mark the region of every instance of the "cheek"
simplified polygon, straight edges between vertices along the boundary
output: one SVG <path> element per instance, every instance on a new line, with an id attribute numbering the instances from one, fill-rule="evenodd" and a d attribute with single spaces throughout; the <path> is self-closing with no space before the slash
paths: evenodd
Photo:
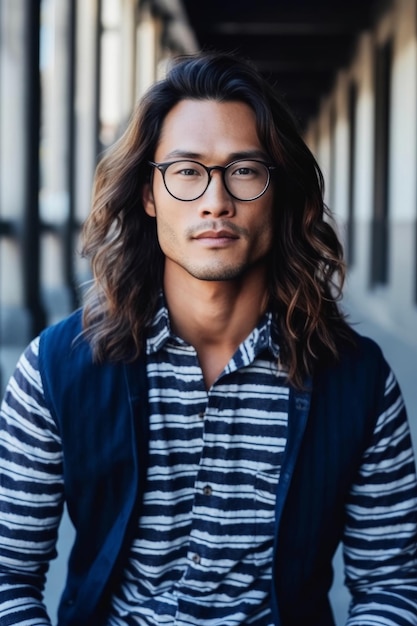
<path id="1" fill-rule="evenodd" d="M 270 249 L 273 239 L 273 232 L 274 232 L 272 211 L 268 211 L 267 215 L 257 224 L 257 230 L 258 240 L 263 247 Z"/>
<path id="2" fill-rule="evenodd" d="M 174 246 L 178 245 L 179 239 L 179 229 L 178 220 L 167 219 L 163 211 L 162 213 L 158 211 L 156 214 L 156 219 L 157 233 L 160 246 L 163 252 L 165 253 Z"/>

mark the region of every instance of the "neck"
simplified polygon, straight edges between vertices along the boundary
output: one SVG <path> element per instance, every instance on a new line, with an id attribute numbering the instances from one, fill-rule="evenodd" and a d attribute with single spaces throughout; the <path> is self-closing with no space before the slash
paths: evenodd
<path id="1" fill-rule="evenodd" d="M 233 355 L 240 343 L 246 338 L 256 325 L 267 306 L 266 272 L 262 265 L 253 268 L 240 279 L 227 281 L 205 281 L 193 278 L 188 275 L 171 277 L 169 269 L 164 276 L 164 291 L 172 327 L 175 333 L 196 349 L 207 387 L 211 385 Z"/>

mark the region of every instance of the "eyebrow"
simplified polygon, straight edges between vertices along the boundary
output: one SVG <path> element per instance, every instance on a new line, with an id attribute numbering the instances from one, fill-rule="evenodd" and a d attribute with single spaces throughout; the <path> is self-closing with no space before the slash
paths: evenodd
<path id="1" fill-rule="evenodd" d="M 270 159 L 266 153 L 266 152 L 262 150 L 255 149 L 253 150 L 249 150 L 230 153 L 227 158 L 228 162 L 232 162 L 237 160 L 246 159 L 253 159 L 258 160 L 269 161 Z M 203 154 L 189 151 L 181 150 L 173 150 L 167 154 L 164 160 L 168 161 L 172 159 L 180 158 L 183 159 L 200 160 L 205 158 Z"/>

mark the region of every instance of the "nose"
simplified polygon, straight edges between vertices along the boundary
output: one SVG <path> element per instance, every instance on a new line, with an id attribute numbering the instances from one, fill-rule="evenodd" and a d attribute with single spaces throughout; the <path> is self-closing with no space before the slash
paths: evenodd
<path id="1" fill-rule="evenodd" d="M 223 181 L 222 172 L 217 170 L 212 170 L 210 177 L 210 182 L 204 194 L 200 199 L 200 212 L 202 216 L 213 216 L 217 217 L 224 216 L 232 216 L 235 212 L 235 204 L 234 200 L 227 190 Z"/>

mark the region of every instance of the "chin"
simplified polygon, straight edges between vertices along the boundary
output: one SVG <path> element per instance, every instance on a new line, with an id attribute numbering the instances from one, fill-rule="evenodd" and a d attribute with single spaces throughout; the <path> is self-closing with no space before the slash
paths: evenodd
<path id="1" fill-rule="evenodd" d="M 246 267 L 221 267 L 219 268 L 194 268 L 188 269 L 189 272 L 193 277 L 203 281 L 228 281 L 237 279 L 244 275 L 247 269 Z"/>

